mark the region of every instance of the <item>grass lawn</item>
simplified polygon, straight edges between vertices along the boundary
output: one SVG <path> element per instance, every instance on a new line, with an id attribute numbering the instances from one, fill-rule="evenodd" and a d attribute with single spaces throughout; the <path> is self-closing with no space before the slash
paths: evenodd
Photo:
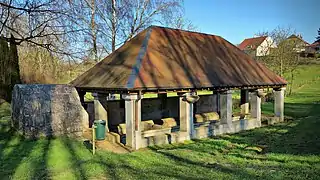
<path id="1" fill-rule="evenodd" d="M 285 111 L 286 115 L 294 117 L 294 121 L 231 135 L 226 135 L 210 139 L 190 141 L 183 144 L 168 145 L 159 147 L 152 147 L 128 154 L 120 155 L 104 151 L 98 151 L 94 157 L 89 150 L 85 148 L 82 142 L 67 138 L 41 139 L 36 141 L 26 140 L 9 129 L 7 121 L 10 117 L 10 107 L 7 103 L 0 106 L 0 179 L 132 179 L 320 179 L 320 90 L 320 81 L 315 81 L 300 88 L 293 96 L 286 98 Z M 270 105 L 263 105 L 263 111 L 270 111 Z"/>

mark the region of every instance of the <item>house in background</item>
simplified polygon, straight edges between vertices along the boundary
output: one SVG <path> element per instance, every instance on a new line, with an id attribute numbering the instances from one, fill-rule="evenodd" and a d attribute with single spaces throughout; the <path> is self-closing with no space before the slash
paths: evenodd
<path id="1" fill-rule="evenodd" d="M 302 57 L 314 57 L 316 52 L 318 48 L 317 49 L 317 44 L 315 43 L 311 45 L 303 39 L 301 35 L 296 35 L 294 34 L 290 36 L 284 41 L 289 42 L 294 44 L 293 50 Z"/>
<path id="2" fill-rule="evenodd" d="M 320 53 L 320 41 L 317 42 L 316 40 L 315 42 L 308 46 L 307 48 L 309 51 L 313 51 L 318 54 Z"/>
<path id="3" fill-rule="evenodd" d="M 276 47 L 276 45 L 272 39 L 271 37 L 266 36 L 262 36 L 260 37 L 255 37 L 246 39 L 239 44 L 238 47 L 241 50 L 253 57 L 264 56 L 269 55 L 271 49 Z"/>
<path id="4" fill-rule="evenodd" d="M 306 52 L 306 46 L 307 48 L 310 44 L 307 42 L 303 40 L 301 35 L 296 35 L 294 34 L 290 36 L 286 39 L 289 41 L 292 41 L 295 45 L 294 49 L 297 53 L 301 53 Z"/>

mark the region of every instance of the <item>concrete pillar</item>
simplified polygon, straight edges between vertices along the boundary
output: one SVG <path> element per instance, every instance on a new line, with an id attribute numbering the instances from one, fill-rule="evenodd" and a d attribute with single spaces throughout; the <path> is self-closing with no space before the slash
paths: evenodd
<path id="1" fill-rule="evenodd" d="M 140 148 L 141 140 L 141 130 L 140 126 L 141 122 L 141 102 L 142 96 L 134 94 L 123 94 L 121 98 L 125 100 L 125 111 L 126 131 L 126 146 L 127 146 L 131 147 L 134 151 Z"/>
<path id="2" fill-rule="evenodd" d="M 251 117 L 256 119 L 257 123 L 256 126 L 259 127 L 261 126 L 261 99 L 259 95 L 259 91 L 257 90 L 255 90 L 250 92 L 250 108 L 251 106 L 250 111 Z"/>
<path id="3" fill-rule="evenodd" d="M 106 122 L 106 131 L 108 132 L 109 130 L 107 126 L 108 124 L 108 115 L 107 111 L 101 103 L 99 99 L 99 97 L 97 93 L 92 93 L 92 94 L 94 98 L 94 120 L 105 120 Z"/>
<path id="4" fill-rule="evenodd" d="M 248 92 L 250 91 L 246 90 L 241 90 L 240 106 L 241 110 L 241 114 L 244 115 L 249 114 L 249 95 L 248 95 L 249 93 Z"/>
<path id="5" fill-rule="evenodd" d="M 160 99 L 161 103 L 161 114 L 162 118 L 165 117 L 169 116 L 168 115 L 166 110 L 167 106 L 167 93 L 162 93 L 164 94 L 158 94 L 158 98 Z"/>
<path id="6" fill-rule="evenodd" d="M 274 112 L 275 116 L 279 118 L 279 122 L 283 122 L 284 120 L 284 92 L 285 88 L 277 88 L 279 89 L 274 89 Z"/>
<path id="7" fill-rule="evenodd" d="M 141 148 L 141 143 L 142 139 L 141 132 L 141 117 L 142 107 L 141 109 L 142 96 L 138 96 L 138 97 L 135 101 L 135 139 L 136 143 L 134 148 L 135 148 L 136 151 L 138 149 Z"/>
<path id="8" fill-rule="evenodd" d="M 212 94 L 213 98 L 213 108 L 214 106 L 213 110 L 214 112 L 218 112 L 219 110 L 219 96 L 218 98 L 219 94 L 217 92 L 213 92 L 213 96 Z"/>
<path id="9" fill-rule="evenodd" d="M 183 94 L 179 94 L 179 104 L 180 112 L 179 110 L 180 116 L 180 131 L 182 132 L 186 132 L 187 135 L 188 133 L 188 137 L 186 137 L 186 139 L 190 139 L 195 137 L 194 125 L 194 121 L 193 104 L 200 98 L 194 93 L 185 93 Z"/>
<path id="10" fill-rule="evenodd" d="M 232 92 L 233 91 L 229 90 L 220 93 L 220 123 L 224 125 L 227 129 L 226 130 L 227 132 L 231 132 L 232 130 Z"/>

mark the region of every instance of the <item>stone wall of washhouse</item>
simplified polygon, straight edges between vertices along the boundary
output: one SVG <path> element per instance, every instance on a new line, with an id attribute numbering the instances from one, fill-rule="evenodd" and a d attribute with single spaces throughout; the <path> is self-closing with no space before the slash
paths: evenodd
<path id="1" fill-rule="evenodd" d="M 201 95 L 199 100 L 195 104 L 195 111 L 193 111 L 197 114 L 211 112 L 217 112 L 219 111 L 218 102 L 218 96 L 217 94 L 213 94 L 211 95 Z"/>

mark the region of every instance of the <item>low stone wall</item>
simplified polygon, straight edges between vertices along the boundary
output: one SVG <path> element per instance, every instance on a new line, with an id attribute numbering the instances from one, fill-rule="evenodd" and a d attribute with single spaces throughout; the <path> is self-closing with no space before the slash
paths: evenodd
<path id="1" fill-rule="evenodd" d="M 226 124 L 222 124 L 218 121 L 212 121 L 201 123 L 196 123 L 194 126 L 194 138 L 197 139 L 207 138 L 224 134 L 229 134 L 236 133 L 241 131 L 253 129 L 259 127 L 260 127 L 260 123 L 255 119 L 241 119 L 239 120 L 233 121 L 231 126 L 230 126 Z M 141 137 L 141 145 L 140 143 L 141 148 L 147 147 L 148 146 L 165 144 L 178 143 L 182 142 L 189 139 L 189 135 L 185 132 L 173 132 L 169 134 L 160 134 L 157 136 L 149 137 L 145 138 Z"/>
<path id="2" fill-rule="evenodd" d="M 87 113 L 82 106 L 77 92 L 74 88 L 67 85 L 15 85 L 13 90 L 12 109 L 12 126 L 22 133 L 24 135 L 28 137 L 51 136 L 56 136 L 65 134 L 67 135 L 78 136 L 82 135 L 83 130 L 88 127 L 89 118 Z"/>

